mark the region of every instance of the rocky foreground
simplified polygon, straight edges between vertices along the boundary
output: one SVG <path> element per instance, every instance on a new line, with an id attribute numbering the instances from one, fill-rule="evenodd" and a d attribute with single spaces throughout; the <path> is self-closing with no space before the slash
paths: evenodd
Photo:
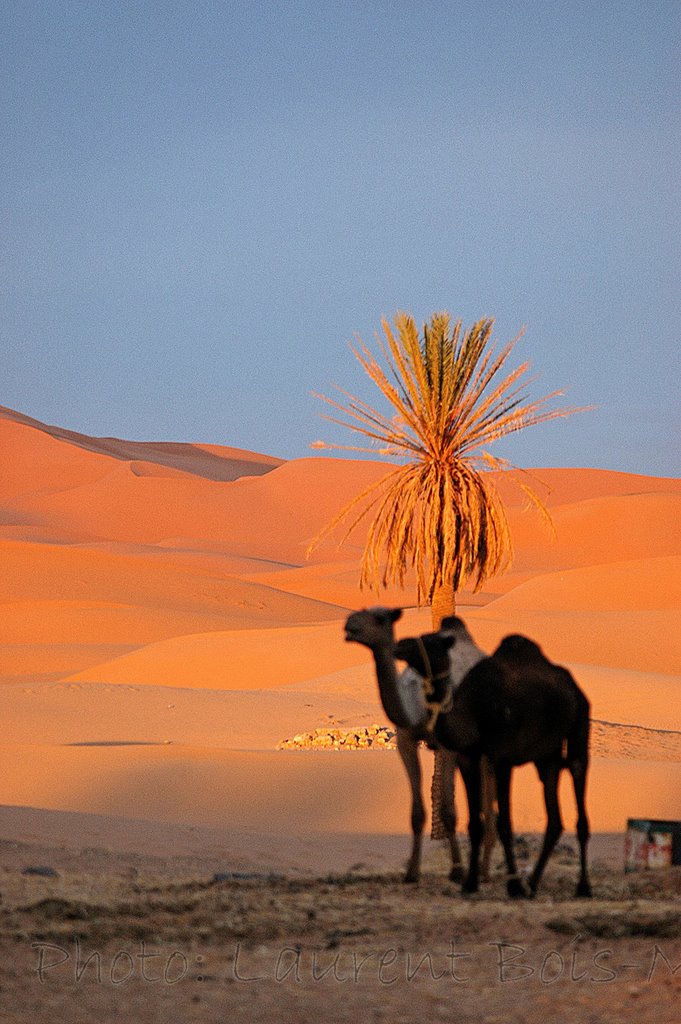
<path id="1" fill-rule="evenodd" d="M 325 1022 L 455 1020 L 460 1024 L 562 1024 L 566 1019 L 595 1024 L 669 1024 L 676 1020 L 681 987 L 681 868 L 627 873 L 595 858 L 592 874 L 594 900 L 574 900 L 577 854 L 573 842 L 564 841 L 547 869 L 545 886 L 535 900 L 508 900 L 501 871 L 474 897 L 464 898 L 445 875 L 428 869 L 418 886 L 406 886 L 398 874 L 367 872 L 360 863 L 345 874 L 300 878 L 257 872 L 218 871 L 177 858 L 161 859 L 83 850 L 78 856 L 42 849 L 42 864 L 28 862 L 37 851 L 19 844 L 0 843 L 6 853 L 0 875 L 3 900 L 0 911 L 0 1019 L 6 1024 L 133 1020 L 138 1024 L 269 1020 L 300 1024 L 317 1019 Z M 536 856 L 538 838 L 525 837 L 518 843 L 524 869 Z"/>

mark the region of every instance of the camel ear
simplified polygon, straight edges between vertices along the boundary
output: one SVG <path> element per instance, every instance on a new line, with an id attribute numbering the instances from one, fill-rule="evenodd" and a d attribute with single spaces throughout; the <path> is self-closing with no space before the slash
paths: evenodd
<path id="1" fill-rule="evenodd" d="M 397 608 L 392 610 L 391 611 L 390 616 L 391 622 L 395 622 L 399 620 L 402 616 L 403 612 L 401 608 Z"/>

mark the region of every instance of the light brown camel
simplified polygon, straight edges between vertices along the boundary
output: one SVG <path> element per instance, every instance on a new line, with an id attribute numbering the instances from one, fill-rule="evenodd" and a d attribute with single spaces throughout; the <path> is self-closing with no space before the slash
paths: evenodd
<path id="1" fill-rule="evenodd" d="M 572 775 L 578 813 L 577 832 L 580 849 L 580 871 L 576 892 L 577 897 L 591 897 L 586 856 L 590 830 L 585 805 L 585 791 L 589 760 L 589 702 L 568 671 L 550 662 L 534 642 L 520 635 L 506 636 L 492 656 L 473 665 L 453 695 L 451 710 L 439 716 L 434 730 L 440 743 L 457 751 L 469 803 L 470 864 L 462 889 L 469 894 L 478 890 L 478 862 L 482 830 L 480 792 L 480 760 L 487 755 L 496 775 L 499 808 L 497 829 L 505 851 L 507 870 L 507 891 L 512 898 L 527 895 L 516 868 L 510 812 L 510 785 L 513 766 L 533 761 L 543 785 L 547 822 L 542 850 L 528 882 L 531 896 L 536 892 L 547 861 L 563 829 L 558 796 L 558 783 L 561 770 L 566 766 Z M 436 676 L 450 665 L 450 648 L 457 643 L 451 631 L 404 639 L 395 646 L 395 654 L 418 672 L 428 671 Z"/>
<path id="2" fill-rule="evenodd" d="M 345 625 L 346 640 L 363 644 L 371 650 L 374 658 L 381 703 L 388 718 L 396 727 L 397 748 L 408 777 L 411 793 L 412 849 L 404 878 L 405 882 L 418 882 L 420 875 L 422 838 L 426 815 L 422 792 L 422 778 L 418 747 L 421 740 L 435 747 L 432 707 L 451 692 L 450 670 L 448 666 L 438 679 L 428 678 L 425 682 L 431 692 L 429 705 L 424 692 L 424 679 L 408 669 L 398 675 L 393 650 L 395 640 L 393 626 L 401 616 L 401 610 L 376 607 L 350 614 Z M 440 751 L 443 761 L 443 781 L 441 795 L 440 815 L 450 847 L 452 863 L 450 878 L 459 881 L 462 876 L 461 858 L 456 832 L 456 820 L 454 800 L 455 752 L 443 746 Z M 484 654 L 465 653 L 463 643 L 454 662 L 461 675 Z M 483 878 L 487 876 L 495 834 L 492 825 L 486 835 L 482 866 Z M 487 820 L 491 820 L 490 805 Z"/>

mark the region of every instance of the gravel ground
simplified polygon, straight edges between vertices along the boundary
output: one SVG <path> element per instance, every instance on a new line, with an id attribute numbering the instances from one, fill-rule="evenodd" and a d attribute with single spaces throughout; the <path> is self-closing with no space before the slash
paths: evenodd
<path id="1" fill-rule="evenodd" d="M 427 872 L 418 886 L 405 886 L 396 874 L 369 874 L 359 869 L 337 876 L 301 878 L 262 874 L 201 872 L 181 858 L 144 858 L 87 851 L 50 870 L 26 873 L 28 853 L 9 843 L 0 876 L 0 1019 L 5 1024 L 130 1021 L 146 1024 L 270 1020 L 301 1024 L 308 1021 L 331 1022 L 445 1020 L 494 1024 L 577 1022 L 676 1024 L 681 986 L 681 868 L 626 874 L 606 861 L 593 865 L 594 900 L 574 900 L 575 850 L 566 843 L 548 867 L 543 889 L 535 900 L 509 901 L 500 874 L 478 895 L 466 898 L 442 875 Z"/>

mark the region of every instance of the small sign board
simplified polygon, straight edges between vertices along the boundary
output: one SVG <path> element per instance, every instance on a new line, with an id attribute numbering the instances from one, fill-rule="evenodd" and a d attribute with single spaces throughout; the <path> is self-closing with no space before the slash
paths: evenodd
<path id="1" fill-rule="evenodd" d="M 675 865 L 681 865 L 681 822 L 646 819 L 628 819 L 625 840 L 625 871 L 660 868 Z"/>

